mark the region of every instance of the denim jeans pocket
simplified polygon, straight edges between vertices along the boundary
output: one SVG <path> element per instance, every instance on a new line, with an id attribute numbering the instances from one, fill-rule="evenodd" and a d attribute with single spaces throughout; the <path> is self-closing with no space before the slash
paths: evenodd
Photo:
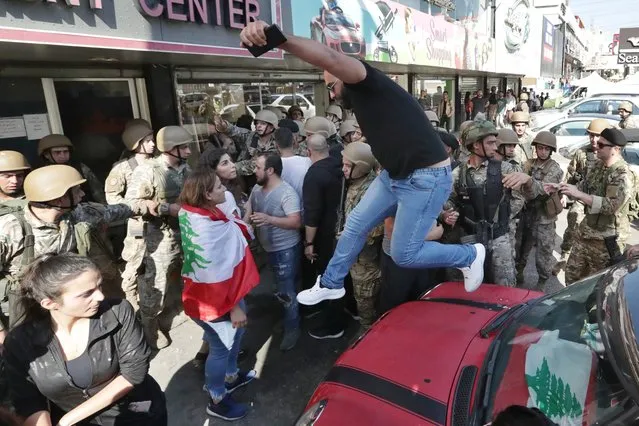
<path id="1" fill-rule="evenodd" d="M 423 191 L 430 191 L 436 188 L 437 184 L 437 180 L 436 176 L 429 174 L 414 174 L 409 177 L 406 181 L 410 187 L 416 190 Z"/>

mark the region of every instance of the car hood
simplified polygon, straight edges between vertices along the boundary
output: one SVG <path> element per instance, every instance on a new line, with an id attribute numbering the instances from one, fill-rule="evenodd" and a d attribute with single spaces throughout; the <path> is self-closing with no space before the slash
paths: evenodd
<path id="1" fill-rule="evenodd" d="M 530 297 L 530 291 L 488 285 L 484 285 L 476 292 L 471 294 L 464 292 L 462 283 L 448 283 L 439 286 L 422 300 L 407 303 L 391 311 L 375 324 L 364 337 L 342 355 L 319 388 L 311 402 L 327 398 L 328 402 L 320 424 L 329 424 L 335 410 L 340 410 L 340 422 L 344 421 L 343 414 L 354 409 L 340 409 L 340 405 L 348 401 L 356 406 L 369 399 L 375 408 L 373 424 L 402 424 L 398 417 L 408 412 L 414 423 L 415 416 L 437 424 L 445 424 L 450 396 L 459 369 L 469 345 L 479 335 L 479 331 L 507 307 L 520 303 Z M 358 410 L 356 415 L 359 423 L 365 414 Z M 333 398 L 340 402 L 332 403 Z M 387 403 L 380 406 L 379 401 Z"/>

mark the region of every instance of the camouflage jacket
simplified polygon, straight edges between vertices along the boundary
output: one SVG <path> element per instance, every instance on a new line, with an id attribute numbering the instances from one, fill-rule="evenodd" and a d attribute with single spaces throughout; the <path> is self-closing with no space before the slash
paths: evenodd
<path id="1" fill-rule="evenodd" d="M 457 210 L 461 202 L 458 190 L 460 183 L 460 174 L 463 167 L 459 166 L 454 169 L 452 173 L 453 179 L 453 187 L 448 201 L 445 205 L 445 209 L 453 208 Z M 476 167 L 467 162 L 467 167 L 468 173 L 476 185 L 482 185 L 487 181 L 488 163 L 488 159 Z M 511 219 L 522 210 L 526 199 L 521 191 L 512 190 L 511 193 L 510 205 L 511 211 L 510 217 Z M 503 175 L 519 171 L 510 162 L 501 161 L 501 171 Z"/>
<path id="2" fill-rule="evenodd" d="M 534 158 L 534 151 L 531 144 L 535 136 L 527 130 L 522 137 L 519 137 L 520 144 L 516 146 L 515 153 L 515 158 L 518 163 L 522 165 L 526 163 L 526 161 L 530 160 Z"/>
<path id="3" fill-rule="evenodd" d="M 226 134 L 235 142 L 239 153 L 235 164 L 239 176 L 244 176 L 253 175 L 255 172 L 255 159 L 259 154 L 266 153 L 273 153 L 278 154 L 277 146 L 274 137 L 274 133 L 271 134 L 266 142 L 262 142 L 259 136 L 256 132 L 242 128 L 229 124 Z"/>
<path id="4" fill-rule="evenodd" d="M 190 172 L 190 167 L 186 164 L 182 164 L 175 168 L 169 165 L 164 156 L 161 155 L 138 166 L 133 172 L 130 183 L 125 194 L 125 200 L 132 210 L 138 212 L 142 215 L 146 215 L 143 219 L 150 224 L 154 225 L 158 228 L 162 228 L 166 225 L 177 231 L 177 219 L 172 217 L 168 216 L 169 205 L 176 202 L 180 194 L 186 177 Z M 152 200 L 160 204 L 158 210 L 162 218 L 149 217 L 145 200 Z"/>
<path id="5" fill-rule="evenodd" d="M 628 164 L 621 158 L 611 166 L 607 168 L 601 161 L 588 175 L 587 180 L 580 182 L 577 188 L 593 197 L 592 205 L 585 208 L 586 217 L 581 223 L 579 230 L 581 238 L 602 240 L 606 237 L 618 235 L 620 244 L 628 237 L 630 224 L 628 214 L 628 207 L 631 199 L 634 195 L 633 178 Z"/>
<path id="6" fill-rule="evenodd" d="M 360 253 L 350 272 L 354 281 L 368 281 L 377 280 L 381 278 L 381 272 L 379 268 L 379 256 L 382 239 L 384 232 L 384 224 L 382 222 L 371 230 L 368 236 L 366 244 Z M 358 204 L 376 177 L 376 173 L 372 170 L 367 176 L 354 180 L 350 180 L 345 199 L 344 212 L 346 217 Z"/>
<path id="7" fill-rule="evenodd" d="M 120 204 L 125 203 L 125 195 L 135 168 L 149 160 L 145 160 L 140 163 L 133 157 L 121 160 L 114 164 L 106 180 L 105 189 L 106 200 L 108 204 Z M 136 211 L 136 215 L 141 212 Z"/>
<path id="8" fill-rule="evenodd" d="M 308 153 L 307 142 L 303 141 L 299 143 L 297 147 L 294 151 L 295 155 L 301 156 L 304 157 L 308 157 Z"/>
<path id="9" fill-rule="evenodd" d="M 576 185 L 585 180 L 590 172 L 599 162 L 596 153 L 592 151 L 590 147 L 584 147 L 575 152 L 568 166 L 564 182 L 571 184 Z"/>
<path id="10" fill-rule="evenodd" d="M 133 213 L 127 205 L 121 204 L 106 206 L 96 203 L 81 203 L 72 211 L 62 216 L 57 223 L 46 223 L 35 217 L 27 205 L 24 209 L 24 221 L 31 226 L 35 241 L 34 250 L 34 257 L 47 253 L 56 253 L 75 252 L 77 248 L 74 226 L 81 223 L 96 229 L 102 228 L 110 223 L 131 217 Z M 20 221 L 12 213 L 0 217 L 0 272 L 7 272 L 12 276 L 21 270 L 22 253 L 24 248 L 24 233 Z"/>
<path id="11" fill-rule="evenodd" d="M 524 172 L 530 175 L 537 182 L 542 185 L 534 185 L 533 188 L 535 198 L 528 202 L 528 206 L 527 210 L 532 214 L 531 218 L 537 223 L 542 224 L 548 224 L 556 221 L 558 217 L 552 217 L 547 214 L 546 209 L 546 202 L 550 197 L 543 189 L 543 183 L 561 183 L 563 176 L 563 171 L 558 163 L 554 160 L 549 158 L 547 161 L 543 162 L 539 160 L 529 160 L 524 167 Z"/>
<path id="12" fill-rule="evenodd" d="M 80 166 L 83 177 L 87 180 L 87 184 L 90 190 L 93 201 L 99 203 L 106 204 L 106 200 L 102 184 L 93 172 L 88 166 L 81 162 Z"/>
<path id="13" fill-rule="evenodd" d="M 619 124 L 619 127 L 623 129 L 635 129 L 639 128 L 639 116 L 635 115 L 629 115 L 625 120 L 621 120 Z"/>

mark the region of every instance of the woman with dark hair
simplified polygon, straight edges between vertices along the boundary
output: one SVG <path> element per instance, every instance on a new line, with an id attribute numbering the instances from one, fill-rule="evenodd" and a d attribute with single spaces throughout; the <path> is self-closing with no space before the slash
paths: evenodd
<path id="1" fill-rule="evenodd" d="M 223 149 L 210 147 L 205 150 L 200 157 L 198 162 L 198 166 L 208 168 L 214 171 L 228 191 L 232 194 L 236 204 L 240 212 L 240 217 L 243 217 L 245 210 L 245 205 L 248 200 L 248 196 L 243 192 L 240 184 L 238 178 L 236 167 L 227 151 Z"/>
<path id="2" fill-rule="evenodd" d="M 468 91 L 465 93 L 464 100 L 464 105 L 466 116 L 466 120 L 472 120 L 473 105 L 471 97 L 471 93 L 472 92 Z"/>
<path id="3" fill-rule="evenodd" d="M 233 400 L 230 393 L 255 379 L 256 371 L 241 372 L 236 363 L 247 320 L 244 298 L 259 282 L 260 277 L 247 242 L 253 238 L 250 228 L 239 218 L 233 197 L 226 191 L 220 179 L 212 169 L 200 168 L 186 178 L 180 198 L 181 209 L 178 217 L 181 231 L 184 260 L 182 271 L 184 286 L 182 297 L 184 312 L 204 329 L 204 340 L 208 343 L 209 351 L 205 364 L 205 386 L 210 398 L 206 411 L 209 415 L 231 421 L 244 417 L 248 411 L 248 407 Z"/>
<path id="4" fill-rule="evenodd" d="M 22 297 L 21 302 L 26 310 L 25 321 L 10 332 L 5 343 L 6 372 L 16 413 L 26 419 L 24 425 L 42 426 L 57 425 L 167 425 L 167 416 L 164 395 L 157 383 L 148 373 L 150 352 L 132 306 L 125 300 L 105 300 L 100 288 L 101 278 L 98 268 L 89 258 L 67 253 L 56 255 L 41 255 L 27 269 L 21 283 Z"/>

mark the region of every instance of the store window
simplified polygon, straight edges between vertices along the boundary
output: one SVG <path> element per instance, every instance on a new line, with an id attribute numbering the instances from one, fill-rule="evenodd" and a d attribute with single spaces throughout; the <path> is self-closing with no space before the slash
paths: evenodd
<path id="1" fill-rule="evenodd" d="M 41 79 L 37 78 L 12 78 L 2 77 L 0 81 L 0 136 L 0 150 L 14 150 L 23 153 L 32 165 L 37 164 L 37 143 L 39 139 L 49 133 L 50 126 L 47 111 L 47 106 Z"/>

